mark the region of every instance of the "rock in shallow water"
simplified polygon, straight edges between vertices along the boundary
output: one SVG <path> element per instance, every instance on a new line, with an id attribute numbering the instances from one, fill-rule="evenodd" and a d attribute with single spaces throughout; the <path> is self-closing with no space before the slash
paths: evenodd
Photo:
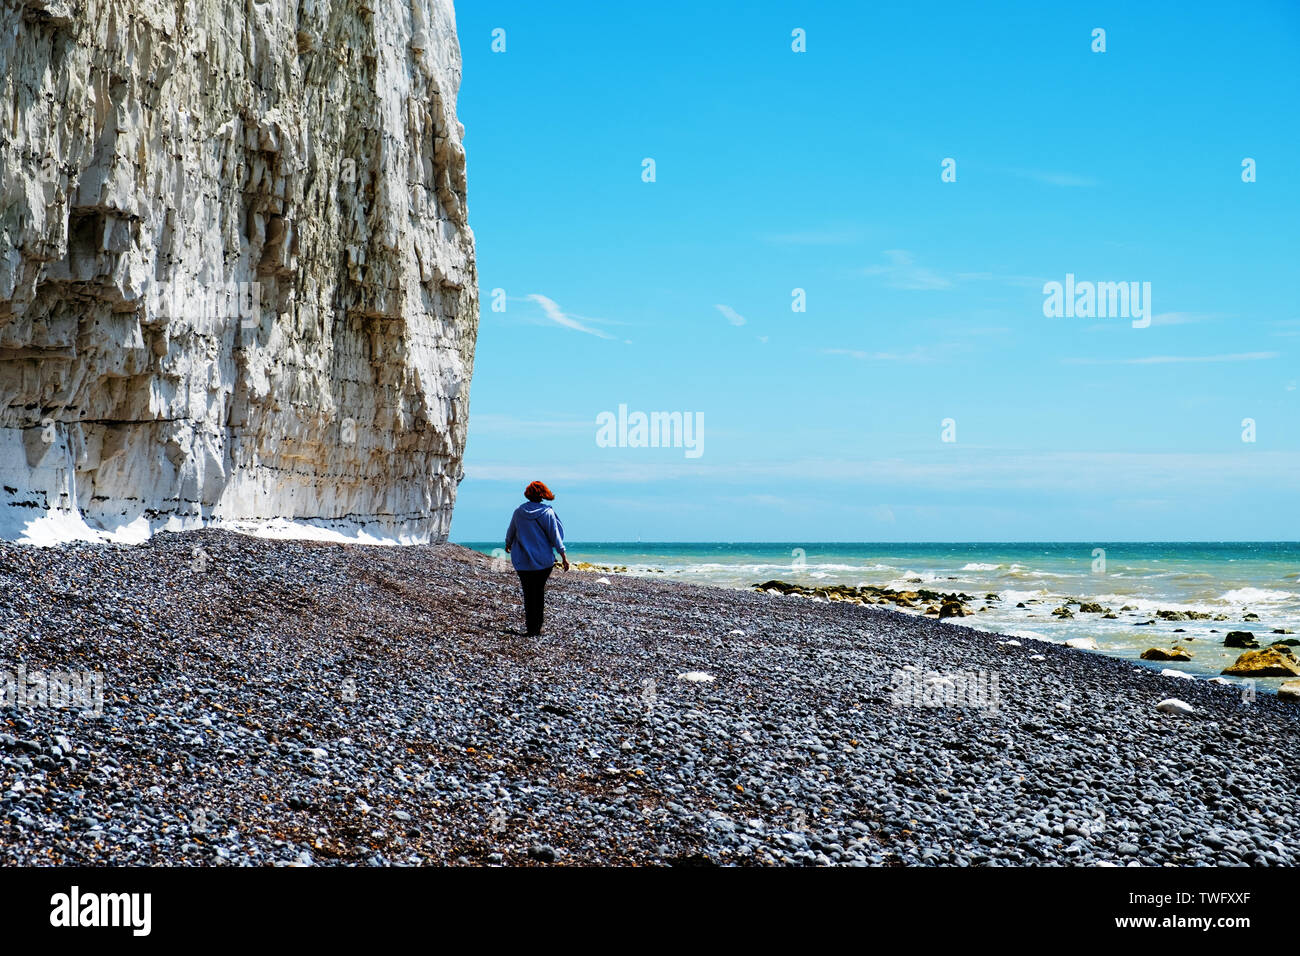
<path id="1" fill-rule="evenodd" d="M 1221 672 L 1226 675 L 1253 677 L 1291 677 L 1300 676 L 1300 663 L 1287 646 L 1278 645 L 1255 651 L 1247 651 L 1239 656 L 1235 663 Z"/>
<path id="2" fill-rule="evenodd" d="M 1255 636 L 1252 632 L 1244 631 L 1230 631 L 1225 637 L 1223 647 L 1231 648 L 1254 649 L 1259 647 L 1258 642 Z"/>

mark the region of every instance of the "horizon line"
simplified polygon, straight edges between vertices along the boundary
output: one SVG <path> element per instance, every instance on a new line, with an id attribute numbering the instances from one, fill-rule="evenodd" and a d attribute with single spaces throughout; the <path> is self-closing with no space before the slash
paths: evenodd
<path id="1" fill-rule="evenodd" d="M 771 545 L 807 547 L 811 545 L 881 545 L 938 544 L 972 546 L 1013 545 L 1077 545 L 1083 547 L 1093 547 L 1109 544 L 1239 545 L 1249 544 L 1292 545 L 1300 546 L 1300 540 L 1236 539 L 1209 540 L 1141 539 L 1094 539 L 1090 541 L 1072 540 L 978 540 L 964 541 L 933 539 L 901 540 L 830 540 L 820 541 L 798 540 L 718 540 L 595 540 L 566 542 L 569 547 L 600 545 L 681 545 L 686 544 L 715 545 L 724 544 Z M 500 539 L 454 540 L 449 539 L 446 543 L 462 545 L 491 543 Z"/>

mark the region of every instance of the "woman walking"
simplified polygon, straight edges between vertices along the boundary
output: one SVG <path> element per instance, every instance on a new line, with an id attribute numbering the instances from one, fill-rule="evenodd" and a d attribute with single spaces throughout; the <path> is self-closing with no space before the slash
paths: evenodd
<path id="1" fill-rule="evenodd" d="M 563 527 L 552 507 L 544 502 L 554 500 L 554 495 L 544 483 L 534 480 L 524 491 L 527 501 L 514 511 L 505 539 L 505 548 L 520 579 L 525 608 L 526 636 L 536 636 L 541 633 L 544 614 L 544 597 L 546 582 L 556 562 L 553 552 L 558 554 L 564 570 L 569 570 L 563 539 Z"/>

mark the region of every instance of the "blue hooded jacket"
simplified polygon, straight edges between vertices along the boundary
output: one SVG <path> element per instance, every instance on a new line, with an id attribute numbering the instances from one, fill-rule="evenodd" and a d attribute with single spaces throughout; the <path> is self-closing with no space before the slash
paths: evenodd
<path id="1" fill-rule="evenodd" d="M 513 515 L 505 539 L 505 548 L 510 552 L 513 566 L 517 570 L 543 570 L 551 567 L 556 563 L 552 550 L 564 552 L 562 524 L 550 505 L 543 502 L 530 502 L 518 506 Z"/>

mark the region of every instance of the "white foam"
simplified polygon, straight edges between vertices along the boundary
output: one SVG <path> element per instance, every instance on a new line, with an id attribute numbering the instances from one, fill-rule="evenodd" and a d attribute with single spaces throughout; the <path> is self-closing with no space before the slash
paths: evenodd
<path id="1" fill-rule="evenodd" d="M 1005 633 L 1009 635 L 1038 641 L 1048 643 L 1058 643 L 1060 642 L 1039 632 L 1024 629 L 1006 630 Z"/>
<path id="2" fill-rule="evenodd" d="M 937 572 L 931 571 L 917 572 L 908 570 L 903 572 L 903 576 L 887 582 L 886 587 L 896 590 L 913 590 L 919 584 L 928 584 L 946 581 L 948 575 L 942 575 Z"/>
<path id="3" fill-rule="evenodd" d="M 1026 602 L 1030 599 L 1042 600 L 1048 596 L 1048 592 L 1044 589 L 1030 590 L 1019 590 L 1007 589 L 999 592 L 1003 602 L 1012 604 Z"/>
<path id="4" fill-rule="evenodd" d="M 1250 587 L 1242 587 L 1225 592 L 1219 599 L 1228 604 L 1238 605 L 1287 603 L 1300 600 L 1300 594 L 1281 590 Z"/>

